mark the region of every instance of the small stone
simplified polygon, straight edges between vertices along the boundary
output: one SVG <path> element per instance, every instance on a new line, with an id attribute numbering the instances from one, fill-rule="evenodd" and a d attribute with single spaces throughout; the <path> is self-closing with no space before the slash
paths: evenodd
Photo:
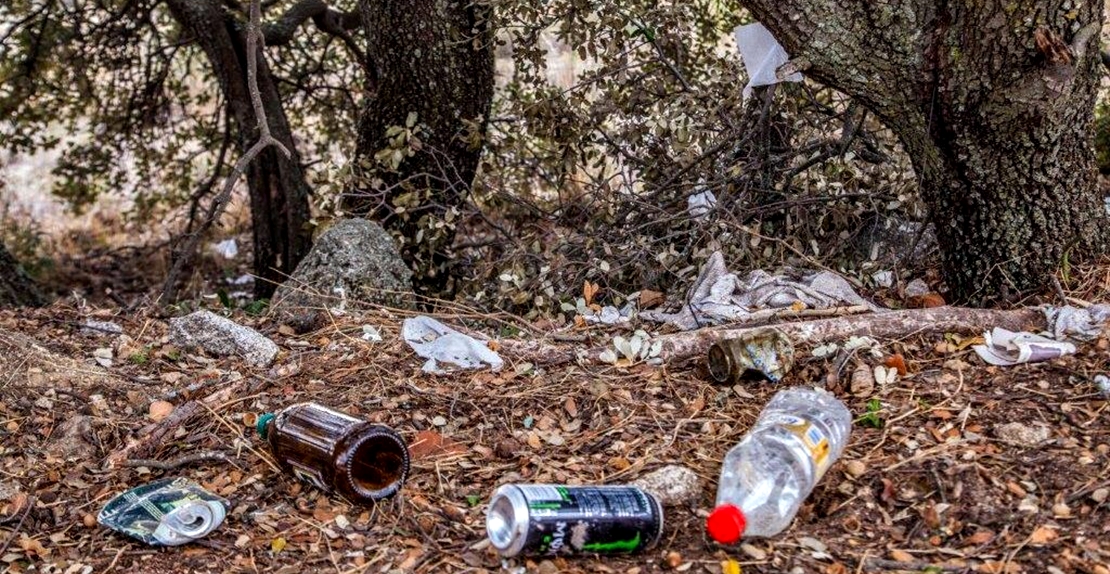
<path id="1" fill-rule="evenodd" d="M 86 528 L 95 528 L 97 525 L 97 521 L 94 515 L 90 513 L 85 513 L 82 518 L 82 522 Z"/>
<path id="2" fill-rule="evenodd" d="M 1106 488 L 1099 488 L 1091 493 L 1090 497 L 1092 501 L 1100 504 L 1107 500 L 1108 496 L 1110 496 L 1110 489 Z"/>
<path id="3" fill-rule="evenodd" d="M 1029 424 L 1018 422 L 1013 422 L 995 426 L 994 431 L 996 437 L 1004 441 L 1027 447 L 1031 447 L 1036 446 L 1048 440 L 1051 436 L 1051 430 L 1046 426 L 1039 424 Z"/>
<path id="4" fill-rule="evenodd" d="M 764 550 L 750 543 L 742 543 L 740 547 L 741 550 L 744 554 L 757 561 L 764 561 L 767 557 L 767 552 Z"/>
<path id="5" fill-rule="evenodd" d="M 675 551 L 671 551 L 667 553 L 665 558 L 665 562 L 668 567 L 672 569 L 676 568 L 681 565 L 683 561 L 681 554 Z"/>
<path id="6" fill-rule="evenodd" d="M 1052 510 L 1055 517 L 1060 518 L 1066 518 L 1071 516 L 1071 509 L 1066 503 L 1060 502 L 1053 505 Z"/>
<path id="7" fill-rule="evenodd" d="M 543 560 L 538 564 L 537 569 L 537 574 L 556 574 L 559 572 L 559 568 L 552 561 L 548 560 Z"/>
<path id="8" fill-rule="evenodd" d="M 662 506 L 670 506 L 693 503 L 701 493 L 701 480 L 695 472 L 686 467 L 678 465 L 670 465 L 658 469 L 631 482 L 630 484 L 641 488 L 655 496 Z"/>
<path id="9" fill-rule="evenodd" d="M 867 471 L 866 464 L 859 460 L 851 460 L 846 463 L 846 472 L 853 477 L 857 478 L 863 475 Z"/>
<path id="10" fill-rule="evenodd" d="M 433 425 L 441 427 L 446 425 L 447 421 L 445 417 L 441 416 L 435 416 L 431 421 Z"/>
<path id="11" fill-rule="evenodd" d="M 209 311 L 198 311 L 186 316 L 170 319 L 170 341 L 175 345 L 185 348 L 199 347 L 209 354 L 217 356 L 241 356 L 255 366 L 269 366 L 280 352 L 278 346 L 272 341 L 253 329 L 243 326 Z"/>

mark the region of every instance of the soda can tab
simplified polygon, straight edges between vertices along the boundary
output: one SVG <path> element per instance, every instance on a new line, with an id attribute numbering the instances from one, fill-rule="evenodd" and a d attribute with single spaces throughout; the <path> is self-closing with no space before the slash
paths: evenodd
<path id="1" fill-rule="evenodd" d="M 629 554 L 645 550 L 655 545 L 661 536 L 663 527 L 663 510 L 656 498 L 642 489 L 631 486 L 600 486 L 520 485 L 509 484 L 498 488 L 491 500 L 486 516 L 487 534 L 492 544 L 503 556 L 510 557 L 518 555 Z"/>
<path id="2" fill-rule="evenodd" d="M 710 376 L 718 383 L 734 383 L 744 380 L 766 380 L 777 384 L 791 368 L 794 361 L 794 346 L 787 336 L 777 329 L 762 329 L 736 338 L 724 339 L 713 344 L 708 351 L 708 364 Z"/>
<path id="3" fill-rule="evenodd" d="M 190 480 L 180 477 L 162 479 L 125 491 L 109 501 L 98 514 L 97 520 L 102 525 L 151 545 L 170 546 L 182 545 L 203 537 L 215 530 L 224 521 L 229 505 L 228 501 L 205 490 Z"/>

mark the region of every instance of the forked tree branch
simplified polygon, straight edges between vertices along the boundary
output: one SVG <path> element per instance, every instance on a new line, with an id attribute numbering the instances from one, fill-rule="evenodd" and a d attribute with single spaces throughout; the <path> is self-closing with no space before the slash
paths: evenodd
<path id="1" fill-rule="evenodd" d="M 191 233 L 184 238 L 185 246 L 177 255 L 167 276 L 160 299 L 164 302 L 172 301 L 175 297 L 177 280 L 182 270 L 191 262 L 204 235 L 212 225 L 224 212 L 230 199 L 236 182 L 243 176 L 252 160 L 260 153 L 272 144 L 288 157 L 292 155 L 284 144 L 272 136 L 262 99 L 257 83 L 257 58 L 264 44 L 264 40 L 261 27 L 261 11 L 259 0 L 250 0 L 250 12 L 247 33 L 247 82 L 253 108 L 260 134 L 256 143 L 236 162 L 231 173 L 225 181 L 223 189 L 209 207 L 204 221 Z"/>

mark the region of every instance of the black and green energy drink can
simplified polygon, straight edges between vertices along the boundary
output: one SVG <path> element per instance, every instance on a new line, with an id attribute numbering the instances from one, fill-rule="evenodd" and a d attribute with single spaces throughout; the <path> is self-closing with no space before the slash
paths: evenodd
<path id="1" fill-rule="evenodd" d="M 653 546 L 661 537 L 663 526 L 663 510 L 655 497 L 639 488 L 630 486 L 596 486 L 518 485 L 502 485 L 493 495 L 486 516 L 487 533 L 492 544 L 503 556 L 511 557 L 522 553 L 533 555 L 579 554 L 623 554 L 639 552 Z"/>

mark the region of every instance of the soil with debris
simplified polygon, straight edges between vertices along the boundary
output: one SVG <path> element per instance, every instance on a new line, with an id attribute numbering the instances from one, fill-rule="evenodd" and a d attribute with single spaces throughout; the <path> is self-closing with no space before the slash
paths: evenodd
<path id="1" fill-rule="evenodd" d="M 166 321 L 150 316 L 56 305 L 48 310 L 0 313 L 0 381 L 0 559 L 10 572 L 477 572 L 481 571 L 785 573 L 913 572 L 1064 573 L 1110 574 L 1110 418 L 1107 399 L 1091 380 L 1110 364 L 1110 342 L 1083 344 L 1077 355 L 1042 364 L 1002 368 L 985 366 L 959 336 L 938 334 L 881 342 L 881 349 L 816 358 L 805 348 L 783 385 L 826 384 L 858 415 L 847 451 L 825 476 L 787 532 L 727 548 L 706 541 L 703 524 L 714 497 L 719 461 L 750 425 L 776 388 L 760 383 L 729 388 L 712 384 L 699 365 L 536 368 L 503 353 L 504 371 L 430 376 L 399 336 L 402 315 L 384 311 L 337 317 L 325 328 L 300 336 L 263 318 L 231 317 L 270 336 L 282 348 L 275 365 L 263 369 L 239 360 L 204 357 L 168 344 Z M 702 477 L 704 488 L 694 505 L 667 508 L 664 536 L 656 548 L 636 556 L 501 560 L 489 546 L 484 531 L 484 505 L 497 485 L 509 482 L 622 483 L 669 464 L 685 464 Z M 410 444 L 414 465 L 402 495 L 371 508 L 354 507 L 281 473 L 250 424 L 258 414 L 310 399 L 397 428 Z M 96 525 L 95 515 L 109 498 L 126 489 L 166 476 L 185 476 L 233 503 L 225 523 L 201 541 L 174 548 L 152 548 Z M 151 420 L 151 404 L 164 399 L 179 409 L 226 389 L 143 453 L 122 449 L 159 427 Z M 124 463 L 109 471 L 106 460 L 122 453 L 166 462 L 203 452 L 215 455 L 168 471 Z M 493 336 L 551 337 L 532 326 L 506 320 Z M 89 319 L 117 322 L 125 335 L 80 327 Z M 457 327 L 479 319 L 465 314 L 439 318 Z M 600 342 L 612 334 L 596 328 L 575 332 Z M 376 327 L 384 341 L 364 340 L 364 324 Z M 34 338 L 43 349 L 29 351 L 18 333 Z M 890 376 L 902 365 L 893 355 L 905 358 L 906 375 Z"/>

